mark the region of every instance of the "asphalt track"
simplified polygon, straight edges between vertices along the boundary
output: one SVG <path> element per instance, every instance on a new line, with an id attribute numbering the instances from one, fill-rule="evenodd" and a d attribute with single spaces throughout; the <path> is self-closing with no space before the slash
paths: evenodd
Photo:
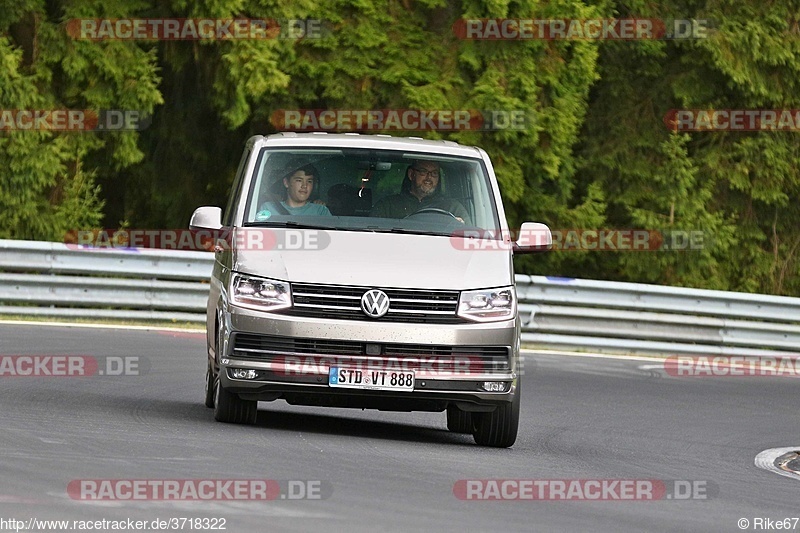
<path id="1" fill-rule="evenodd" d="M 799 445 L 796 402 L 800 382 L 791 378 L 673 378 L 658 369 L 658 362 L 527 354 L 524 374 L 520 435 L 513 449 L 478 448 L 469 436 L 448 433 L 443 413 L 395 413 L 291 407 L 282 402 L 260 403 L 257 426 L 245 427 L 215 423 L 211 411 L 203 406 L 204 348 L 202 334 L 108 329 L 0 324 L 0 355 L 84 355 L 96 357 L 139 357 L 140 375 L 76 377 L 0 376 L 0 519 L 107 520 L 189 518 L 224 518 L 227 532 L 310 531 L 741 531 L 737 521 L 746 518 L 752 531 L 757 518 L 774 520 L 800 516 L 800 482 L 754 467 L 754 457 L 764 449 Z M 259 479 L 320 482 L 322 499 L 276 499 L 268 501 L 90 501 L 67 491 L 78 480 L 174 480 Z M 546 500 L 484 501 L 458 499 L 453 490 L 460 480 L 490 479 L 572 480 L 680 480 L 705 483 L 706 498 L 647 501 Z"/>

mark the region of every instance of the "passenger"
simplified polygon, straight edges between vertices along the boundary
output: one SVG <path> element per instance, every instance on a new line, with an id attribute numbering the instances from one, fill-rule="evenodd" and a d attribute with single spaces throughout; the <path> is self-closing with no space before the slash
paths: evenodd
<path id="1" fill-rule="evenodd" d="M 400 194 L 396 194 L 382 199 L 373 208 L 370 214 L 374 217 L 393 218 L 404 218 L 426 208 L 433 208 L 443 210 L 453 214 L 458 221 L 463 223 L 468 217 L 468 213 L 461 203 L 454 199 L 448 198 L 441 194 L 440 167 L 439 162 L 420 160 L 411 164 L 407 170 Z"/>
<path id="2" fill-rule="evenodd" d="M 331 216 L 330 211 L 325 205 L 309 201 L 314 188 L 318 181 L 319 173 L 315 167 L 309 164 L 293 171 L 283 178 L 283 186 L 285 190 L 284 199 L 279 202 L 268 201 L 262 204 L 257 215 L 257 219 L 265 219 L 274 214 L 291 215 Z"/>

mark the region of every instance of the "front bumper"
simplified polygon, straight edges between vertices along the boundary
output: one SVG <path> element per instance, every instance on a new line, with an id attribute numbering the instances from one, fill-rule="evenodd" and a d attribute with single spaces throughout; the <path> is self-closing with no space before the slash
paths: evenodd
<path id="1" fill-rule="evenodd" d="M 490 411 L 499 404 L 512 401 L 516 390 L 519 350 L 519 319 L 493 323 L 435 324 L 406 324 L 341 320 L 325 321 L 318 319 L 267 313 L 233 307 L 224 317 L 223 344 L 219 361 L 221 385 L 244 399 L 264 401 L 283 399 L 292 404 L 366 408 L 406 411 L 440 411 L 453 404 L 466 411 Z M 331 365 L 355 365 L 359 368 L 389 368 L 414 369 L 416 374 L 414 391 L 395 391 L 334 388 L 328 385 L 328 372 Z M 235 379 L 231 373 L 231 369 L 253 369 L 257 375 L 254 379 Z M 503 392 L 490 392 L 484 389 L 484 382 L 504 383 Z"/>

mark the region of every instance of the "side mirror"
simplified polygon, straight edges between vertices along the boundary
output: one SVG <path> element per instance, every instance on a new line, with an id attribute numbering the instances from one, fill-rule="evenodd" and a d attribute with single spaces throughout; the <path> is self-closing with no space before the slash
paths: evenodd
<path id="1" fill-rule="evenodd" d="M 218 230 L 222 228 L 221 217 L 222 212 L 221 208 L 213 206 L 204 206 L 196 209 L 193 214 L 190 220 L 189 227 L 192 230 Z"/>
<path id="2" fill-rule="evenodd" d="M 545 251 L 550 249 L 552 245 L 552 234 L 548 226 L 542 223 L 524 222 L 521 227 L 516 241 L 513 245 L 513 252 L 518 254 L 525 253 L 532 253 L 538 251 Z"/>

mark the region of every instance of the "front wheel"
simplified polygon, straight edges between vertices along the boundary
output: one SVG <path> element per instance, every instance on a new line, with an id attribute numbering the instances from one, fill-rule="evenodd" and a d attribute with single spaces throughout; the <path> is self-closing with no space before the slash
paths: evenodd
<path id="1" fill-rule="evenodd" d="M 478 445 L 503 448 L 512 446 L 515 442 L 518 435 L 520 403 L 520 389 L 518 380 L 514 398 L 511 402 L 498 406 L 494 411 L 486 413 L 472 413 L 474 424 L 473 438 Z"/>
<path id="2" fill-rule="evenodd" d="M 218 378 L 215 381 L 215 392 L 214 419 L 220 422 L 238 424 L 255 424 L 257 416 L 257 401 L 247 400 L 243 400 L 236 394 L 230 392 L 225 389 Z"/>
<path id="3" fill-rule="evenodd" d="M 215 394 L 214 390 L 215 382 L 215 376 L 211 364 L 209 363 L 207 370 L 205 388 L 205 406 L 209 408 L 214 408 L 215 404 Z"/>

